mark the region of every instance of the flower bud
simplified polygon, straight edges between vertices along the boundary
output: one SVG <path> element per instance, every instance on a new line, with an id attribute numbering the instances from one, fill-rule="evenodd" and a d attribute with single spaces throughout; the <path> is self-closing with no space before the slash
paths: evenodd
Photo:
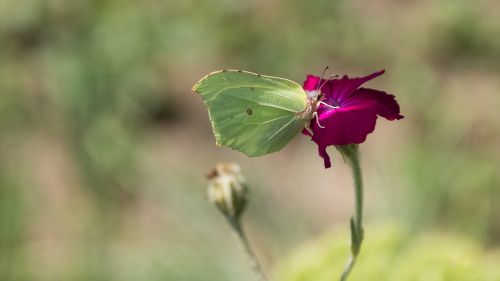
<path id="1" fill-rule="evenodd" d="M 218 163 L 207 176 L 209 180 L 208 193 L 209 200 L 216 205 L 221 212 L 228 218 L 238 220 L 245 209 L 248 198 L 248 190 L 243 177 L 241 174 L 239 165 L 232 163 Z"/>

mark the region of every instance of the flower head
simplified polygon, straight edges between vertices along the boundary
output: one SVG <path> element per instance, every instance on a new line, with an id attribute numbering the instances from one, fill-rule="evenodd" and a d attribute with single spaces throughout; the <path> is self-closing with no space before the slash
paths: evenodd
<path id="1" fill-rule="evenodd" d="M 218 163 L 207 176 L 209 180 L 208 194 L 209 200 L 213 202 L 226 217 L 231 219 L 238 220 L 242 214 L 246 206 L 248 199 L 248 189 L 246 185 L 245 180 L 242 174 L 239 165 L 232 163 Z"/>
<path id="2" fill-rule="evenodd" d="M 312 134 L 306 130 L 303 131 L 304 134 L 311 136 L 312 140 L 318 145 L 319 154 L 324 160 L 325 169 L 331 166 L 330 158 L 325 149 L 331 145 L 337 145 L 358 144 L 364 142 L 368 134 L 374 131 L 377 117 L 380 116 L 392 121 L 404 118 L 400 113 L 400 109 L 395 97 L 382 91 L 361 87 L 362 84 L 383 74 L 385 70 L 381 70 L 367 76 L 358 78 L 350 78 L 345 75 L 341 78 L 336 78 L 326 81 L 316 76 L 308 75 L 304 83 L 303 87 L 306 92 L 316 91 L 321 84 L 320 100 L 316 112 L 316 117 L 309 122 Z"/>

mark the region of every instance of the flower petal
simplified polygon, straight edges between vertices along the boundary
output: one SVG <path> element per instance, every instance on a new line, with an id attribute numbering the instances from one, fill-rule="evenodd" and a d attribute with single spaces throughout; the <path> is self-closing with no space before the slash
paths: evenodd
<path id="1" fill-rule="evenodd" d="M 313 75 L 307 75 L 307 77 L 303 84 L 303 89 L 307 91 L 312 91 L 316 90 L 318 86 L 321 78 Z"/>
<path id="2" fill-rule="evenodd" d="M 360 86 L 366 82 L 375 78 L 383 74 L 386 70 L 382 70 L 363 77 L 349 78 L 346 74 L 340 79 L 334 79 L 330 80 L 322 87 L 322 91 L 325 96 L 325 102 L 332 104 L 341 104 L 344 100 L 352 95 Z"/>
<path id="3" fill-rule="evenodd" d="M 400 113 L 400 109 L 399 105 L 396 100 L 394 95 L 387 94 L 386 92 L 365 88 L 358 88 L 352 96 L 343 103 L 344 106 L 347 106 L 365 103 L 370 103 L 375 102 L 376 111 L 378 115 L 392 121 L 393 120 L 398 120 L 404 118 Z"/>
<path id="4" fill-rule="evenodd" d="M 323 128 L 320 127 L 315 120 L 311 127 L 314 133 L 311 140 L 315 141 L 319 146 L 357 144 L 361 143 L 366 140 L 366 136 L 374 130 L 377 117 L 376 104 L 374 101 L 369 103 L 362 103 L 337 109 L 327 110 L 319 115 L 319 123 Z"/>
<path id="5" fill-rule="evenodd" d="M 329 156 L 326 150 L 327 146 L 322 146 L 318 145 L 318 150 L 320 157 L 322 157 L 324 161 L 324 167 L 326 168 L 330 168 L 331 166 L 331 161 Z"/>
<path id="6" fill-rule="evenodd" d="M 377 114 L 373 102 L 363 105 L 355 105 L 343 108 L 324 111 L 319 118 L 319 122 L 323 129 L 318 125 L 316 119 L 313 119 L 310 124 L 313 134 L 312 139 L 318 146 L 319 155 L 324 159 L 324 164 L 325 168 L 329 168 L 331 164 L 330 158 L 326 150 L 329 145 L 343 145 L 355 143 L 361 143 L 365 141 L 368 134 L 374 131 L 377 117 Z M 309 135 L 306 131 L 302 133 Z"/>

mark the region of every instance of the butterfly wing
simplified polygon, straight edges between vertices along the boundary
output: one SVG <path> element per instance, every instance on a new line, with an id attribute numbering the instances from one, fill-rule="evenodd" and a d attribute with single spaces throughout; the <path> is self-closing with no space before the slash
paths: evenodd
<path id="1" fill-rule="evenodd" d="M 306 120 L 296 115 L 306 109 L 306 94 L 300 85 L 290 80 L 262 75 L 241 71 L 220 71 L 210 74 L 201 81 L 192 89 L 201 95 L 208 109 L 217 143 L 240 151 L 249 156 L 259 156 L 278 151 L 291 141 L 305 126 Z"/>

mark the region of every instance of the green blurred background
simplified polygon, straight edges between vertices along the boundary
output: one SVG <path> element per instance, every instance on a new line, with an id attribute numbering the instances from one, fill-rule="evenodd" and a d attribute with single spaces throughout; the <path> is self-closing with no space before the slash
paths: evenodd
<path id="1" fill-rule="evenodd" d="M 354 203 L 349 172 L 332 148 L 333 167 L 325 171 L 314 144 L 301 135 L 279 153 L 252 159 L 231 150 L 216 148 L 205 106 L 190 89 L 201 77 L 212 71 L 225 68 L 243 69 L 302 82 L 307 74 L 319 74 L 327 64 L 337 73 L 360 76 L 385 68 L 387 74 L 368 84 L 396 95 L 406 118 L 395 123 L 380 119 L 376 130 L 362 146 L 366 191 L 367 238 L 372 224 L 389 219 L 393 225 L 404 225 L 411 234 L 443 233 L 461 237 L 487 252 L 495 252 L 500 244 L 500 109 L 500 4 L 497 0 L 383 1 L 217 0 L 148 0 L 138 1 L 116 0 L 0 0 L 0 280 L 164 280 L 245 281 L 254 279 L 224 220 L 205 199 L 206 172 L 218 161 L 238 161 L 252 188 L 252 201 L 243 221 L 265 269 L 269 272 L 302 242 L 312 240 L 331 229 L 346 231 Z M 413 246 L 410 237 L 399 240 L 406 247 Z"/>

